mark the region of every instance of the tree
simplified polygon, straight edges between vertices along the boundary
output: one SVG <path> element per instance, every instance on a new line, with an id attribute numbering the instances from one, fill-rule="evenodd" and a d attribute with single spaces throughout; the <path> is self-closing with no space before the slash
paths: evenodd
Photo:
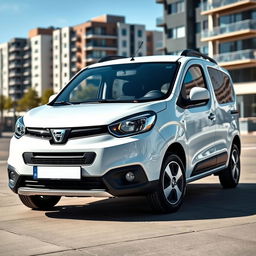
<path id="1" fill-rule="evenodd" d="M 53 89 L 46 89 L 46 91 L 45 89 L 41 98 L 41 104 L 43 105 L 48 103 L 49 99 L 50 96 L 54 94 Z"/>
<path id="2" fill-rule="evenodd" d="M 26 111 L 33 108 L 38 106 L 40 102 L 40 100 L 38 96 L 36 91 L 34 89 L 30 88 L 24 95 L 17 103 L 17 111 Z"/>

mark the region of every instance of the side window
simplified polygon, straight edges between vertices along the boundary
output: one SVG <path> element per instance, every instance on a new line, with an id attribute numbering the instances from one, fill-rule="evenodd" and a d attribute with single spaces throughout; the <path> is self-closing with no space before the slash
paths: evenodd
<path id="1" fill-rule="evenodd" d="M 208 70 L 211 80 L 214 90 L 215 95 L 219 104 L 223 104 L 234 101 L 234 95 L 230 79 L 229 78 L 226 74 L 221 71 L 217 70 L 213 68 L 208 67 Z"/>
<path id="2" fill-rule="evenodd" d="M 205 103 L 193 104 L 189 103 L 190 98 L 189 97 L 191 89 L 195 87 L 207 88 L 205 80 L 202 69 L 198 66 L 196 64 L 195 66 L 191 66 L 188 70 L 185 76 L 182 86 L 180 98 L 179 100 L 181 105 L 185 105 L 186 107 L 191 106 L 203 105 L 207 103 L 206 101 Z"/>

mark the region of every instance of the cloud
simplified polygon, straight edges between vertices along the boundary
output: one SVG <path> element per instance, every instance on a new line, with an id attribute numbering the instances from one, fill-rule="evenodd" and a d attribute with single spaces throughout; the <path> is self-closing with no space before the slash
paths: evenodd
<path id="1" fill-rule="evenodd" d="M 15 13 L 13 14 L 19 13 L 24 10 L 24 7 L 26 7 L 17 3 L 0 3 L 0 13 Z"/>

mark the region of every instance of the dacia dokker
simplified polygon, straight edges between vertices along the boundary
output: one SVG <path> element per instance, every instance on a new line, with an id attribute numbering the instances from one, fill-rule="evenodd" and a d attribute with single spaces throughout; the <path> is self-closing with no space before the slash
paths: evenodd
<path id="1" fill-rule="evenodd" d="M 128 58 L 117 57 L 107 57 L 83 69 L 56 95 L 50 98 L 49 103 L 31 110 L 17 120 L 14 136 L 11 140 L 8 164 L 9 186 L 19 197 L 23 204 L 34 209 L 47 209 L 56 205 L 62 196 L 132 196 L 145 195 L 156 212 L 172 212 L 177 210 L 183 202 L 187 183 L 194 181 L 213 174 L 219 177 L 221 185 L 225 188 L 233 188 L 238 184 L 240 173 L 240 157 L 241 147 L 236 99 L 231 78 L 228 72 L 219 66 L 212 58 L 192 50 L 184 50 L 180 56 L 155 56 Z"/>

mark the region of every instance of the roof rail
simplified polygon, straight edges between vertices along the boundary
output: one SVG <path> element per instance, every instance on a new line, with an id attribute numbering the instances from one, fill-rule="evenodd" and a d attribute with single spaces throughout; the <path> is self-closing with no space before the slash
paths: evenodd
<path id="1" fill-rule="evenodd" d="M 184 49 L 180 55 L 182 56 L 195 57 L 197 57 L 202 58 L 208 60 L 213 63 L 216 64 L 218 63 L 212 58 L 198 51 L 191 49 L 186 49 L 185 51 Z"/>
<path id="2" fill-rule="evenodd" d="M 117 56 L 113 55 L 114 56 L 107 56 L 102 58 L 97 62 L 99 63 L 107 61 L 119 59 L 126 58 L 128 57 L 121 56 Z"/>

